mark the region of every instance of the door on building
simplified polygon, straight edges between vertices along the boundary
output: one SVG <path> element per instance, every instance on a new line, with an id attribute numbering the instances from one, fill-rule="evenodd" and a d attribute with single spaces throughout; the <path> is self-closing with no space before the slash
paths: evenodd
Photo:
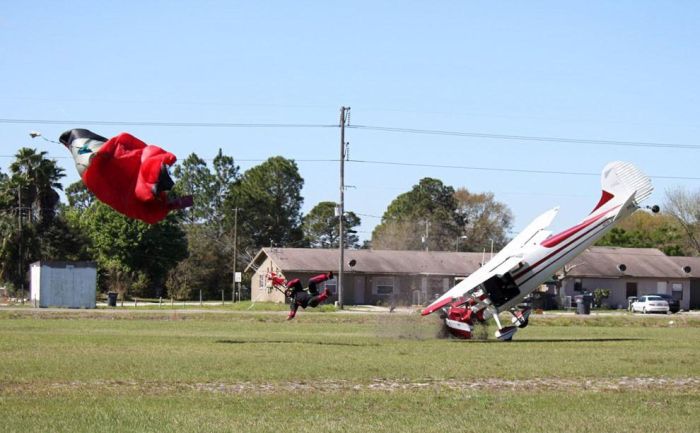
<path id="1" fill-rule="evenodd" d="M 635 282 L 627 282 L 626 285 L 626 298 L 632 297 L 636 297 L 637 295 L 637 283 Z"/>
<path id="2" fill-rule="evenodd" d="M 690 284 L 689 308 L 693 310 L 696 309 L 700 309 L 700 279 L 691 279 Z"/>
<path id="3" fill-rule="evenodd" d="M 365 304 L 365 278 L 362 276 L 354 276 L 354 304 Z"/>

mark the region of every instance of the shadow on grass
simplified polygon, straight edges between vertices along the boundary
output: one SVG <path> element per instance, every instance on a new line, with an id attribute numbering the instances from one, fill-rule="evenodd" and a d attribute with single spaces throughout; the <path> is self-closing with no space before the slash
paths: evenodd
<path id="1" fill-rule="evenodd" d="M 228 339 L 226 340 L 217 340 L 216 343 L 227 344 L 311 344 L 329 346 L 340 346 L 363 347 L 379 346 L 379 343 L 353 343 L 337 342 L 315 341 L 282 340 L 234 340 Z"/>
<path id="2" fill-rule="evenodd" d="M 602 342 L 615 342 L 638 341 L 644 341 L 649 340 L 644 338 L 583 338 L 579 339 L 516 339 L 509 341 L 502 341 L 494 339 L 484 340 L 463 340 L 453 339 L 454 342 L 467 342 L 471 344 L 484 343 L 528 343 L 579 343 Z"/>

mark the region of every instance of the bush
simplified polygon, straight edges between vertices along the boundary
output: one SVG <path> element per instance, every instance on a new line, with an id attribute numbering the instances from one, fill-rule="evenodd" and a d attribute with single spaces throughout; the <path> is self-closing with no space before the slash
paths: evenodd
<path id="1" fill-rule="evenodd" d="M 602 304 L 602 300 L 608 298 L 610 294 L 610 290 L 608 289 L 596 288 L 593 293 L 594 299 L 594 307 L 599 308 L 600 308 Z"/>

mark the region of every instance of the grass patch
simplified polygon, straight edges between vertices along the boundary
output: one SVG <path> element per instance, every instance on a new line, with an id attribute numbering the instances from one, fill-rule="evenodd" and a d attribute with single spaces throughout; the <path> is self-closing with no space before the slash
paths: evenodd
<path id="1" fill-rule="evenodd" d="M 618 314 L 603 314 L 581 315 L 564 314 L 560 315 L 556 314 L 552 315 L 530 315 L 530 321 L 538 326 L 571 326 L 594 327 L 623 327 L 646 328 L 691 327 L 700 328 L 700 316 L 679 314 L 671 315 L 644 315 L 628 313 L 620 313 Z"/>
<path id="2" fill-rule="evenodd" d="M 251 394 L 243 396 L 195 392 L 161 396 L 116 396 L 71 392 L 51 397 L 0 397 L 6 416 L 0 430 L 8 432 L 155 432 L 159 431 L 186 432 L 280 432 L 441 432 L 448 431 L 473 432 L 495 431 L 502 432 L 606 432 L 639 431 L 652 432 L 687 432 L 700 430 L 700 423 L 696 414 L 700 407 L 698 393 L 636 391 L 624 393 L 595 393 L 587 392 L 516 394 L 501 392 L 439 392 L 427 390 L 418 392 L 375 393 L 350 391 L 312 394 L 261 395 Z"/>
<path id="3" fill-rule="evenodd" d="M 176 432 L 265 431 L 422 431 L 631 431 L 642 425 L 644 431 L 700 431 L 697 412 L 700 408 L 700 328 L 692 318 L 669 325 L 669 317 L 650 318 L 657 324 L 650 326 L 632 316 L 579 318 L 532 316 L 529 327 L 517 333 L 514 342 L 435 340 L 438 324 L 436 318 L 394 314 L 300 313 L 296 320 L 287 323 L 283 312 L 79 311 L 0 311 L 0 403 L 6 415 L 0 425 L 0 432 L 172 431 Z"/>

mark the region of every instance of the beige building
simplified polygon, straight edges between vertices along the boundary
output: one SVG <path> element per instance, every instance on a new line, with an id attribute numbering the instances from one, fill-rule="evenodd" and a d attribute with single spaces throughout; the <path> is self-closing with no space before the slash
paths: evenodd
<path id="1" fill-rule="evenodd" d="M 659 293 L 668 294 L 679 300 L 682 309 L 688 310 L 694 302 L 695 308 L 700 308 L 700 292 L 698 288 L 699 279 L 694 276 L 700 276 L 700 258 L 686 257 L 669 257 L 657 249 L 639 248 L 591 247 L 567 265 L 559 275 L 563 275 L 560 305 L 566 305 L 565 296 L 575 297 L 585 291 L 592 292 L 596 289 L 608 289 L 611 295 L 603 302 L 613 308 L 627 308 L 627 297 Z"/>
<path id="2" fill-rule="evenodd" d="M 560 288 L 549 289 L 558 307 L 569 306 L 572 299 L 584 291 L 593 291 L 598 288 L 610 290 L 610 297 L 603 302 L 613 308 L 627 308 L 627 296 L 637 296 L 656 293 L 667 293 L 679 299 L 682 309 L 700 309 L 700 257 L 669 257 L 656 249 L 618 248 L 613 247 L 591 247 L 574 260 L 560 273 Z M 422 305 L 440 295 L 477 269 L 491 255 L 480 253 L 368 250 L 345 250 L 345 265 L 343 277 L 343 304 Z M 311 276 L 330 271 L 337 273 L 339 265 L 339 253 L 338 249 L 262 248 L 245 270 L 252 273 L 251 299 L 255 301 L 285 302 L 284 295 L 270 286 L 267 275 L 272 272 L 289 279 L 300 278 L 304 284 Z M 335 278 L 324 283 L 320 290 L 328 286 L 334 295 L 331 301 L 337 300 L 337 282 Z"/>
<path id="3" fill-rule="evenodd" d="M 421 304 L 443 293 L 471 273 L 481 265 L 481 261 L 489 257 L 479 253 L 368 250 L 346 250 L 344 254 L 346 264 L 343 276 L 343 304 L 369 304 L 373 305 L 394 303 L 398 305 Z M 262 248 L 245 270 L 252 273 L 251 290 L 251 299 L 257 301 L 284 302 L 284 295 L 270 286 L 267 275 L 272 272 L 283 276 L 288 280 L 299 277 L 305 285 L 307 279 L 319 273 L 331 271 L 337 274 L 339 266 L 339 251 L 335 249 L 273 248 Z M 335 297 L 331 300 L 337 300 L 337 279 L 328 280 L 320 289 L 328 286 Z"/>
<path id="4" fill-rule="evenodd" d="M 682 271 L 684 275 L 689 278 L 689 288 L 688 309 L 700 310 L 700 257 L 669 257 Z"/>

